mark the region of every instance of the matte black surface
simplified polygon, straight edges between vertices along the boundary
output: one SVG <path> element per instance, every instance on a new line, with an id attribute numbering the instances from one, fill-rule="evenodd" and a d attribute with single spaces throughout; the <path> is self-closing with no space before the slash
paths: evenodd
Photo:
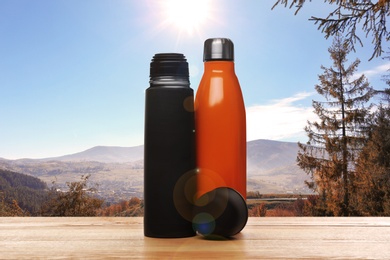
<path id="1" fill-rule="evenodd" d="M 177 194 L 185 193 L 185 187 L 177 187 L 178 180 L 184 175 L 196 167 L 195 156 L 195 143 L 193 101 L 193 91 L 189 86 L 189 81 L 182 79 L 188 77 L 188 70 L 183 74 L 182 67 L 189 67 L 182 54 L 168 54 L 164 56 L 171 61 L 165 63 L 160 60 L 158 72 L 151 70 L 152 75 L 158 75 L 155 77 L 151 77 L 150 86 L 146 91 L 145 115 L 144 170 L 144 236 L 167 238 L 195 236 L 190 220 L 184 218 L 175 206 L 174 197 L 174 189 Z M 174 78 L 176 71 L 180 71 L 180 79 Z M 175 66 L 180 67 L 175 71 Z M 164 73 L 168 75 L 160 76 Z M 151 66 L 156 64 L 152 62 Z"/>

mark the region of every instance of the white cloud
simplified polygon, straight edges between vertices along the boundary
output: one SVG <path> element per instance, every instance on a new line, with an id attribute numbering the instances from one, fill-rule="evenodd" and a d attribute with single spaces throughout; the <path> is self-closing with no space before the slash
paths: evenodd
<path id="1" fill-rule="evenodd" d="M 363 71 L 361 71 L 357 73 L 355 73 L 353 78 L 357 78 L 363 75 L 364 74 L 367 78 L 371 78 L 376 76 L 379 75 L 384 75 L 386 71 L 388 71 L 390 68 L 390 62 L 387 62 L 387 63 L 374 67 L 374 68 Z"/>
<path id="2" fill-rule="evenodd" d="M 249 141 L 259 139 L 281 140 L 294 139 L 305 136 L 304 128 L 307 124 L 307 120 L 313 121 L 316 120 L 316 116 L 313 111 L 313 107 L 304 107 L 299 105 L 295 105 L 294 102 L 303 100 L 313 95 L 313 93 L 305 93 L 299 93 L 291 97 L 272 101 L 271 104 L 263 105 L 255 105 L 246 108 L 247 124 L 247 140 Z"/>

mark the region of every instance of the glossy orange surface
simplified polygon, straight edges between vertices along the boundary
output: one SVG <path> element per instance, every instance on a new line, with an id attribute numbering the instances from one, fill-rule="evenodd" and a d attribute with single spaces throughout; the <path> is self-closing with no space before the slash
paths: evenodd
<path id="1" fill-rule="evenodd" d="M 198 89 L 195 100 L 195 115 L 196 137 L 198 176 L 198 190 L 197 197 L 216 188 L 225 186 L 235 189 L 246 199 L 246 120 L 244 103 L 240 86 L 234 70 L 234 62 L 230 61 L 210 61 L 204 63 L 204 67 L 205 71 Z"/>

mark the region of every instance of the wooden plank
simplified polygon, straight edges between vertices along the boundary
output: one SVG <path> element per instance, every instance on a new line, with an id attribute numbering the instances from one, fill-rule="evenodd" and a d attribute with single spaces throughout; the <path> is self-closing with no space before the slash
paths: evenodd
<path id="1" fill-rule="evenodd" d="M 32 218 L 0 218 L 0 259 L 29 259 L 33 258 L 44 259 L 61 259 L 72 258 L 95 259 L 117 258 L 134 259 L 300 259 L 390 259 L 390 218 L 250 218 L 245 229 L 233 239 L 220 241 L 212 240 L 207 240 L 200 236 L 180 239 L 161 239 L 147 238 L 143 236 L 142 218 Z"/>

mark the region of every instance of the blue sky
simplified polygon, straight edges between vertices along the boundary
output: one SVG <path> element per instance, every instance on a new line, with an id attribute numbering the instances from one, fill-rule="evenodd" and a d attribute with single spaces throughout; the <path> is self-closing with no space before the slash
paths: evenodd
<path id="1" fill-rule="evenodd" d="M 305 141 L 304 127 L 307 119 L 313 119 L 311 101 L 320 99 L 313 91 L 323 65 L 329 67 L 331 63 L 327 49 L 331 44 L 308 18 L 312 15 L 325 16 L 329 8 L 321 2 L 308 4 L 294 17 L 294 11 L 280 6 L 271 11 L 274 1 L 199 0 L 189 1 L 186 6 L 191 6 L 190 11 L 182 10 L 185 15 L 178 15 L 178 11 L 169 4 L 171 0 L 82 0 L 0 0 L 0 157 L 9 159 L 26 158 L 43 158 L 79 152 L 98 145 L 117 146 L 133 146 L 143 144 L 144 108 L 144 92 L 149 84 L 149 63 L 155 53 L 166 52 L 177 52 L 185 54 L 190 65 L 191 87 L 196 91 L 203 72 L 202 52 L 204 39 L 215 37 L 228 37 L 235 43 L 236 73 L 239 78 L 247 110 L 247 140 L 268 139 L 286 141 Z M 390 67 L 389 62 L 380 57 L 368 62 L 373 50 L 370 40 L 364 40 L 365 46 L 349 56 L 351 62 L 357 57 L 361 60 L 358 73 L 366 73 L 373 88 L 383 89 L 386 85 L 379 78 Z"/>

